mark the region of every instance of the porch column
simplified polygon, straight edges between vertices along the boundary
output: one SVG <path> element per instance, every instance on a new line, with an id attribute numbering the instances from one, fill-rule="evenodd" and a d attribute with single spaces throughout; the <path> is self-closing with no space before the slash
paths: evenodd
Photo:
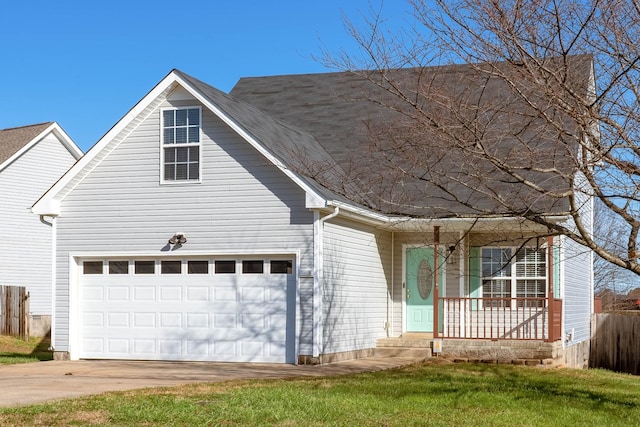
<path id="1" fill-rule="evenodd" d="M 440 227 L 438 226 L 434 226 L 434 284 L 433 299 L 434 309 L 433 334 L 434 338 L 438 338 L 439 328 L 438 320 L 439 318 L 439 305 L 438 301 L 439 297 L 439 259 Z"/>
<path id="2" fill-rule="evenodd" d="M 559 337 L 555 337 L 553 323 L 555 316 L 554 286 L 553 279 L 553 236 L 547 236 L 547 264 L 548 286 L 547 295 L 548 317 L 548 339 L 551 343 Z"/>

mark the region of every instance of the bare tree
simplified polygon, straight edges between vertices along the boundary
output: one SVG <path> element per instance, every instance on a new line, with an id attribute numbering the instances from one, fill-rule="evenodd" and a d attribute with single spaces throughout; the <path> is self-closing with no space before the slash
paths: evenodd
<path id="1" fill-rule="evenodd" d="M 547 227 L 549 234 L 563 234 L 595 252 L 603 261 L 640 275 L 638 236 L 640 229 L 640 143 L 640 4 L 635 0 L 586 1 L 578 0 L 411 0 L 412 12 L 401 29 L 385 27 L 384 8 L 375 9 L 360 21 L 347 21 L 347 29 L 359 44 L 359 52 L 330 52 L 323 60 L 332 67 L 357 73 L 379 88 L 368 100 L 393 112 L 383 126 L 370 127 L 371 155 L 386 168 L 383 178 L 362 187 L 376 189 L 359 201 L 389 212 L 425 212 L 415 189 L 431 195 L 429 206 L 431 216 L 518 216 Z M 606 242 L 603 235 L 594 234 L 583 214 L 590 215 L 593 198 L 606 210 L 610 224 L 620 224 L 614 246 Z M 567 215 L 572 221 L 559 221 L 553 214 Z M 442 201 L 434 206 L 434 197 Z"/>
<path id="2" fill-rule="evenodd" d="M 594 290 L 597 295 L 624 295 L 640 285 L 638 276 L 631 271 L 611 263 L 598 256 L 594 260 Z M 596 201 L 595 206 L 594 215 L 596 219 L 594 234 L 597 243 L 611 252 L 620 254 L 624 254 L 626 249 L 623 244 L 628 233 L 625 223 L 619 220 L 612 211 L 607 208 L 603 203 Z"/>

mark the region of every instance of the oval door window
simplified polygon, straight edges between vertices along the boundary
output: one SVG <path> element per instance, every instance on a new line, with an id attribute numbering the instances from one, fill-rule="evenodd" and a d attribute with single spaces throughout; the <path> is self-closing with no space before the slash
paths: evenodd
<path id="1" fill-rule="evenodd" d="M 431 293 L 432 289 L 432 270 L 430 264 L 428 260 L 424 259 L 420 264 L 418 268 L 417 283 L 418 291 L 420 295 L 424 300 L 428 299 Z"/>

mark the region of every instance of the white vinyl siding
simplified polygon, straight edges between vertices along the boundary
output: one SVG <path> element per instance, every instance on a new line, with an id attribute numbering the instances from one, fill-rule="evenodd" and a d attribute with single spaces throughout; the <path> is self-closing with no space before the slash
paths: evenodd
<path id="1" fill-rule="evenodd" d="M 566 339 L 571 333 L 571 340 L 565 344 L 570 345 L 591 339 L 591 315 L 593 311 L 593 256 L 590 250 L 563 236 L 561 240 L 561 249 L 563 264 L 561 273 L 564 279 L 561 291 L 563 300 L 563 332 Z M 593 200 L 588 196 L 589 188 L 585 178 L 578 173 L 575 186 L 577 190 L 584 187 L 586 192 L 575 191 L 576 205 L 581 207 L 580 213 L 583 224 L 589 232 L 593 232 Z"/>
<path id="2" fill-rule="evenodd" d="M 54 134 L 49 134 L 0 172 L 0 192 L 2 199 L 0 206 L 0 233 L 2 240 L 0 247 L 0 283 L 4 285 L 26 286 L 30 296 L 30 312 L 36 315 L 51 315 L 52 257 L 52 226 L 43 223 L 38 216 L 31 213 L 30 208 L 76 161 L 75 157 L 66 149 Z"/>
<path id="3" fill-rule="evenodd" d="M 191 253 L 239 254 L 256 253 L 299 253 L 300 270 L 313 270 L 313 215 L 305 207 L 305 193 L 279 170 L 215 116 L 206 110 L 202 110 L 202 183 L 198 185 L 184 184 L 160 185 L 160 109 L 195 105 L 192 101 L 165 102 L 154 111 L 97 165 L 69 194 L 61 203 L 62 215 L 58 218 L 57 321 L 56 351 L 68 350 L 69 253 L 132 253 L 185 255 Z M 311 280 L 299 279 L 300 313 L 309 312 L 311 300 Z M 297 318 L 300 331 L 300 352 L 310 352 L 310 332 L 304 329 L 312 326 Z M 184 233 L 188 243 L 174 251 L 166 241 L 178 231 Z"/>
<path id="4" fill-rule="evenodd" d="M 391 234 L 349 221 L 333 219 L 324 224 L 324 277 L 322 306 L 323 310 L 323 339 L 324 347 L 321 352 L 325 354 L 371 348 L 376 347 L 376 339 L 386 336 L 385 324 L 387 320 L 388 298 L 389 289 L 387 280 L 391 277 Z"/>

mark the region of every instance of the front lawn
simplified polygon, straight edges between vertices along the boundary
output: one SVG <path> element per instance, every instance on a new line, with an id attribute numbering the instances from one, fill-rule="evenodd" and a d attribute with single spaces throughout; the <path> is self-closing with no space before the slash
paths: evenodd
<path id="1" fill-rule="evenodd" d="M 48 350 L 50 343 L 50 338 L 32 337 L 27 341 L 12 337 L 0 335 L 0 364 L 6 364 L 27 363 L 53 359 L 53 353 Z"/>
<path id="2" fill-rule="evenodd" d="M 113 425 L 194 426 L 199 425 L 254 426 L 423 426 L 591 426 L 640 425 L 640 378 L 599 370 L 545 369 L 504 365 L 478 365 L 429 362 L 389 371 L 327 378 L 304 378 L 292 380 L 244 381 L 193 385 L 125 392 L 117 392 L 48 404 L 0 410 L 0 425 Z"/>

